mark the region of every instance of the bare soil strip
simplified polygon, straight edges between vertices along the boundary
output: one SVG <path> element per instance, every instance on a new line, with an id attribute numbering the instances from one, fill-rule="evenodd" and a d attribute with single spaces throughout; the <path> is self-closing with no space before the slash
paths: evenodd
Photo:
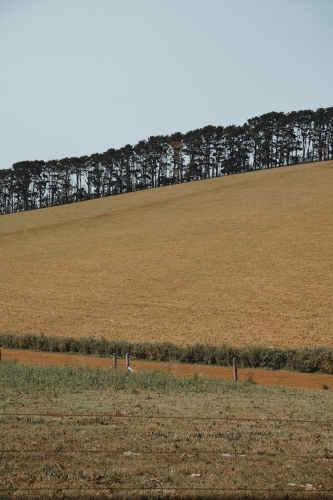
<path id="1" fill-rule="evenodd" d="M 321 374 L 310 374 L 295 372 L 261 370 L 263 369 L 240 368 L 238 371 L 238 377 L 240 381 L 244 381 L 251 380 L 256 383 L 266 385 L 288 386 L 312 389 L 321 389 L 326 385 L 329 389 L 333 389 L 333 375 Z M 107 369 L 111 367 L 111 360 L 107 358 L 102 358 L 90 356 L 49 353 L 18 350 L 2 349 L 2 361 L 12 361 L 16 360 L 19 364 L 29 365 L 33 364 L 43 366 L 61 366 L 70 365 L 78 367 L 96 368 Z M 130 365 L 136 372 L 153 371 L 167 373 L 178 376 L 192 376 L 196 373 L 200 376 L 210 378 L 221 378 L 231 380 L 233 379 L 233 369 L 228 367 L 220 367 L 214 366 L 156 362 L 149 361 L 133 360 Z M 121 370 L 125 369 L 125 359 L 118 359 L 117 367 Z"/>

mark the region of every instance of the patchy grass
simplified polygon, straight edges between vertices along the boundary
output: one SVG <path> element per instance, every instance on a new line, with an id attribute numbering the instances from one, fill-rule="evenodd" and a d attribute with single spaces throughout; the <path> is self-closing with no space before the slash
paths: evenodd
<path id="1" fill-rule="evenodd" d="M 332 248 L 333 202 L 331 190 L 333 179 L 333 161 L 244 174 L 151 190 L 26 213 L 13 214 L 0 218 L 1 279 L 0 286 L 1 314 L 0 331 L 18 333 L 42 333 L 55 336 L 93 337 L 136 342 L 170 342 L 182 346 L 196 343 L 293 347 L 332 346 L 331 333 Z"/>
<path id="2" fill-rule="evenodd" d="M 160 374 L 134 374 L 70 368 L 25 367 L 3 362 L 0 366 L 0 415 L 1 435 L 0 498 L 97 498 L 98 491 L 101 498 L 285 498 L 333 498 L 332 467 L 333 454 L 332 433 L 333 396 L 331 391 L 268 388 L 254 384 L 202 379 L 196 375 L 188 380 Z M 17 492 L 17 488 L 36 489 Z"/>

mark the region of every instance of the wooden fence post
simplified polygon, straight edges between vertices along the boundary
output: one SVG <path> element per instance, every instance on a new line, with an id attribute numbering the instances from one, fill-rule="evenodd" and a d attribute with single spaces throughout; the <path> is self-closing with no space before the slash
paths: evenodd
<path id="1" fill-rule="evenodd" d="M 234 381 L 237 381 L 238 380 L 237 365 L 237 358 L 233 358 L 233 367 Z"/>
<path id="2" fill-rule="evenodd" d="M 113 353 L 112 358 L 112 369 L 115 370 L 117 369 L 117 357 L 116 353 Z"/>
<path id="3" fill-rule="evenodd" d="M 134 372 L 134 371 L 130 366 L 130 358 L 128 352 L 126 355 L 126 371 Z"/>

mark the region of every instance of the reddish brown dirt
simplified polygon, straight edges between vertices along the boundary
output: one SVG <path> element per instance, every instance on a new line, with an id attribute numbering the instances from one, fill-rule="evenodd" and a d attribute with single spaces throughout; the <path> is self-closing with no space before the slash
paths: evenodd
<path id="1" fill-rule="evenodd" d="M 240 381 L 248 380 L 250 376 L 254 382 L 265 385 L 270 385 L 287 386 L 316 389 L 322 389 L 324 384 L 333 390 L 333 375 L 315 374 L 308 374 L 295 372 L 281 371 L 271 371 L 259 369 L 238 369 L 238 377 Z M 111 367 L 111 359 L 88 356 L 61 354 L 16 350 L 2 349 L 2 361 L 11 361 L 16 360 L 19 364 L 32 365 L 30 364 L 59 366 L 70 365 L 80 367 L 98 368 L 107 369 Z M 179 376 L 192 376 L 195 372 L 200 376 L 211 378 L 222 378 L 231 380 L 233 377 L 233 368 L 201 365 L 196 365 L 143 361 L 135 360 L 131 362 L 131 366 L 136 372 L 153 371 L 163 372 Z M 125 359 L 118 359 L 118 367 L 121 371 L 125 369 Z"/>

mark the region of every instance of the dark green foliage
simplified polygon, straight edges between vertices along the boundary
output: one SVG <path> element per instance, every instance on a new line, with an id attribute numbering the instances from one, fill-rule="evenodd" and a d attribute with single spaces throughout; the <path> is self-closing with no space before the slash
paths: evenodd
<path id="1" fill-rule="evenodd" d="M 111 357 L 114 352 L 119 356 L 124 356 L 128 352 L 134 359 L 154 361 L 207 364 L 222 366 L 232 366 L 233 358 L 237 358 L 240 367 L 249 368 L 266 368 L 272 370 L 286 369 L 307 373 L 319 372 L 333 374 L 333 349 L 323 347 L 299 349 L 292 349 L 270 348 L 261 346 L 235 347 L 226 345 L 216 346 L 197 344 L 182 347 L 168 342 L 160 343 L 132 343 L 124 341 L 109 341 L 105 339 L 85 338 L 73 338 L 49 337 L 42 335 L 32 335 L 0 334 L 0 346 L 13 349 L 27 349 L 39 351 L 91 355 L 96 355 L 102 357 Z"/>
<path id="2" fill-rule="evenodd" d="M 46 161 L 22 161 L 13 164 L 12 168 L 0 170 L 0 213 L 5 214 L 70 203 L 168 185 L 257 170 L 280 167 L 293 164 L 333 159 L 333 107 L 286 113 L 271 112 L 248 120 L 243 126 L 208 126 L 185 133 L 177 132 L 169 136 L 152 136 L 133 146 L 127 145 L 117 150 L 112 148 L 100 154 Z"/>
<path id="3" fill-rule="evenodd" d="M 323 372 L 330 374 L 333 374 L 333 349 L 326 349 L 323 353 L 321 357 L 320 368 Z"/>
<path id="4" fill-rule="evenodd" d="M 323 356 L 327 351 L 319 348 L 310 349 L 292 350 L 287 360 L 287 366 L 298 371 L 306 373 L 311 373 L 319 371 L 321 368 L 321 363 Z"/>

